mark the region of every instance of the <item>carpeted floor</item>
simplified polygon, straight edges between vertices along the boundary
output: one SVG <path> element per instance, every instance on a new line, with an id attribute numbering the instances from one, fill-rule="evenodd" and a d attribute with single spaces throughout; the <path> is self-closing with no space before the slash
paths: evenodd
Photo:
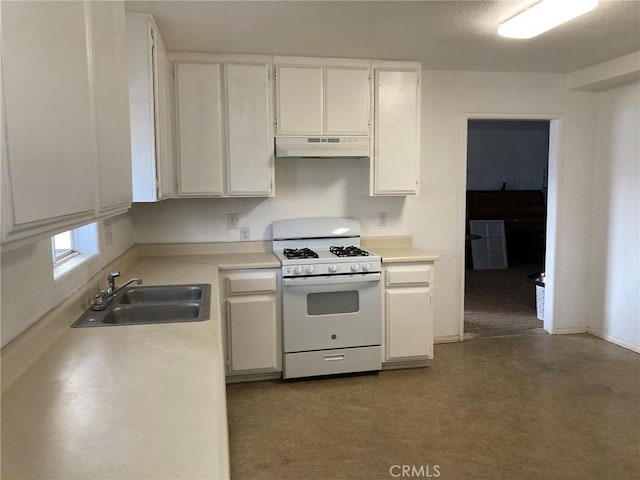
<path id="1" fill-rule="evenodd" d="M 346 479 L 381 480 L 397 478 L 438 478 L 442 480 L 576 480 L 605 479 L 638 480 L 640 476 L 640 355 L 589 335 L 520 334 L 495 337 L 480 337 L 460 343 L 436 345 L 434 361 L 429 368 L 388 371 L 367 375 L 293 382 L 269 381 L 228 385 L 227 390 L 230 439 L 231 474 L 232 480 L 335 480 Z M 399 476 L 405 468 L 416 475 Z"/>
<path id="2" fill-rule="evenodd" d="M 520 333 L 528 330 L 542 328 L 543 322 L 536 318 L 535 286 L 527 281 L 527 275 L 533 273 L 541 271 L 541 265 L 521 264 L 516 264 L 505 270 L 466 270 L 465 279 L 465 304 L 464 333 L 476 336 L 488 336 Z"/>

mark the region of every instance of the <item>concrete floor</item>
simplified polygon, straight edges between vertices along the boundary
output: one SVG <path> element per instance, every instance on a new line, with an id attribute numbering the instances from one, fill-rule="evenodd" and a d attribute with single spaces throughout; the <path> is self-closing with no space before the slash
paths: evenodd
<path id="1" fill-rule="evenodd" d="M 230 430 L 231 470 L 233 480 L 282 479 L 365 479 L 436 478 L 444 480 L 608 479 L 627 480 L 640 479 L 640 355 L 589 335 L 522 334 L 499 337 L 480 337 L 460 343 L 436 345 L 434 363 L 428 368 L 384 372 L 369 375 L 293 382 L 271 381 L 230 385 L 227 389 Z"/>

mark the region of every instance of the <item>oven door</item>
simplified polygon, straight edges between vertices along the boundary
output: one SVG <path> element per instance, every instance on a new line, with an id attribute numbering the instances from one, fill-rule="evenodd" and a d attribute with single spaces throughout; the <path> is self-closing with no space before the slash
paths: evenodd
<path id="1" fill-rule="evenodd" d="M 378 272 L 368 274 L 286 278 L 283 281 L 283 332 L 285 353 L 364 346 L 380 345 L 382 333 L 381 292 L 381 276 Z"/>

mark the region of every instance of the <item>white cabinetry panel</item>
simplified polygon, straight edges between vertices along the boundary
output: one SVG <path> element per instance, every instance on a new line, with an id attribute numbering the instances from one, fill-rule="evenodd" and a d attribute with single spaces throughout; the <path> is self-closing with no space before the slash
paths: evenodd
<path id="1" fill-rule="evenodd" d="M 429 347 L 430 343 L 430 335 L 428 325 L 428 311 L 430 300 L 429 288 L 414 288 L 401 288 L 386 291 L 386 314 L 390 320 L 387 325 L 386 359 L 391 360 L 409 357 L 430 355 Z"/>
<path id="2" fill-rule="evenodd" d="M 221 63 L 199 64 L 176 63 L 176 85 L 178 110 L 179 193 L 184 196 L 223 195 L 223 163 L 224 155 L 223 148 L 221 86 Z"/>
<path id="3" fill-rule="evenodd" d="M 220 274 L 219 291 L 224 309 L 223 313 L 225 336 L 225 354 L 227 361 L 227 372 L 229 382 L 268 377 L 272 378 L 282 370 L 282 349 L 279 280 L 279 271 L 272 269 L 246 269 Z"/>
<path id="4" fill-rule="evenodd" d="M 322 135 L 323 131 L 323 69 L 319 66 L 283 66 L 277 66 L 277 94 L 278 110 L 277 133 L 288 135 Z"/>
<path id="5" fill-rule="evenodd" d="M 352 135 L 365 136 L 369 134 L 370 112 L 370 61 L 364 60 L 294 57 L 274 57 L 276 68 L 276 85 L 277 135 Z"/>
<path id="6" fill-rule="evenodd" d="M 369 66 L 356 68 L 330 67 L 325 68 L 325 114 L 324 135 L 368 135 L 369 131 L 370 106 L 369 79 Z"/>
<path id="7" fill-rule="evenodd" d="M 92 49 L 98 159 L 99 207 L 101 211 L 112 213 L 119 210 L 127 210 L 132 200 L 132 185 L 131 152 L 129 119 L 127 38 L 125 14 L 120 2 L 90 2 L 90 7 L 93 36 Z"/>
<path id="8" fill-rule="evenodd" d="M 169 105 L 169 91 L 168 87 L 170 72 L 163 41 L 151 15 L 147 14 L 127 12 L 127 35 L 129 66 L 129 88 L 133 197 L 133 202 L 152 202 L 173 196 L 175 192 L 175 173 L 173 163 L 172 135 Z"/>
<path id="9" fill-rule="evenodd" d="M 124 3 L 120 2 L 0 2 L 2 47 L 2 102 L 2 245 L 7 249 L 31 243 L 96 219 L 126 211 L 131 203 L 130 134 L 128 127 L 128 92 Z"/>
<path id="10" fill-rule="evenodd" d="M 420 70 L 416 68 L 403 68 L 391 66 L 375 66 L 374 71 L 375 80 L 374 89 L 374 110 L 375 114 L 374 125 L 374 195 L 404 195 L 417 193 L 420 151 L 420 92 L 419 88 Z"/>
<path id="11" fill-rule="evenodd" d="M 433 263 L 419 263 L 393 264 L 384 268 L 386 283 L 384 303 L 385 317 L 385 338 L 384 342 L 385 360 L 388 364 L 399 363 L 404 364 L 414 362 L 420 364 L 433 356 L 433 306 L 432 301 Z"/>
<path id="12" fill-rule="evenodd" d="M 227 113 L 227 160 L 228 194 L 241 196 L 266 195 L 271 194 L 271 183 L 273 164 L 273 134 L 270 115 L 270 91 L 269 78 L 270 64 L 259 64 L 224 63 Z"/>
<path id="13" fill-rule="evenodd" d="M 277 348 L 279 331 L 276 319 L 277 310 L 275 296 L 251 296 L 230 298 L 227 300 L 229 304 L 228 334 L 229 344 L 229 367 L 231 372 L 238 372 L 250 370 L 279 370 L 281 361 L 280 357 L 281 353 Z"/>
<path id="14" fill-rule="evenodd" d="M 4 94 L 7 127 L 9 172 L 13 196 L 13 225 L 18 225 L 86 212 L 93 215 L 96 195 L 96 165 L 91 101 L 88 40 L 85 18 L 85 4 L 80 2 L 2 2 L 2 51 Z"/>

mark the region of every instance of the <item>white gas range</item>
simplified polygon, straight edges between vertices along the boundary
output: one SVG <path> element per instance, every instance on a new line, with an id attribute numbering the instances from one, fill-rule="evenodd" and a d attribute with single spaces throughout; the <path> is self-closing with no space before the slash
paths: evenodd
<path id="1" fill-rule="evenodd" d="M 282 262 L 284 379 L 343 373 L 381 370 L 382 313 L 381 308 L 381 257 L 360 248 L 360 225 L 356 219 L 326 217 L 316 217 L 273 222 L 273 252 Z"/>

